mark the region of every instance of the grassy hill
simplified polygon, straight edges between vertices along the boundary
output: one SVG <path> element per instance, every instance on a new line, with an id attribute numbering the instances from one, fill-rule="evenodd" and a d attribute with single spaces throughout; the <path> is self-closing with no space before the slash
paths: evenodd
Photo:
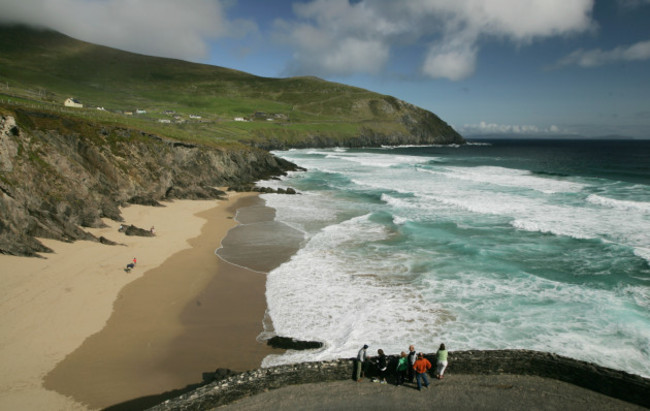
<path id="1" fill-rule="evenodd" d="M 221 145 L 241 142 L 268 148 L 313 145 L 366 145 L 394 143 L 461 143 L 463 138 L 434 114 L 389 96 L 312 77 L 297 77 L 280 79 L 259 77 L 231 69 L 170 59 L 140 55 L 83 42 L 49 30 L 37 30 L 21 26 L 0 26 L 0 102 L 37 106 L 102 123 L 121 124 L 181 140 Z M 63 108 L 63 100 L 73 96 L 84 104 L 84 109 Z M 252 121 L 235 121 L 238 116 Z"/>

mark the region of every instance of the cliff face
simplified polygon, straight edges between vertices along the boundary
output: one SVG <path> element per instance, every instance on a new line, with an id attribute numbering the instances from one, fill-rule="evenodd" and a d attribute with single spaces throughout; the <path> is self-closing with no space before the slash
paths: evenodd
<path id="1" fill-rule="evenodd" d="M 40 237 L 68 241 L 83 239 L 97 240 L 82 228 L 101 226 L 103 217 L 121 221 L 119 207 L 131 203 L 157 205 L 158 201 L 179 198 L 189 199 L 218 198 L 222 193 L 214 187 L 253 182 L 295 169 L 294 165 L 259 149 L 237 146 L 226 149 L 168 141 L 158 136 L 116 126 L 99 125 L 42 111 L 23 109 L 4 109 L 0 108 L 0 253 L 18 255 L 33 255 L 37 252 L 49 251 L 35 237 Z"/>

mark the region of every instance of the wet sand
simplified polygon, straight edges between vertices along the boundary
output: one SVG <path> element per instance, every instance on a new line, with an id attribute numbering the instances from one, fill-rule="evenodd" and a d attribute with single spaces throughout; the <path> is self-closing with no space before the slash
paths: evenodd
<path id="1" fill-rule="evenodd" d="M 265 275 L 225 262 L 214 254 L 223 239 L 219 232 L 226 226 L 231 230 L 234 226 L 232 219 L 236 210 L 258 201 L 257 196 L 244 196 L 225 211 L 218 207 L 197 215 L 207 220 L 199 236 L 189 241 L 191 248 L 176 253 L 159 266 L 124 288 L 115 304 L 112 316 L 102 330 L 88 339 L 45 377 L 44 386 L 98 409 L 123 403 L 126 407 L 143 403 L 145 396 L 155 403 L 160 394 L 194 385 L 203 381 L 203 375 L 221 367 L 241 371 L 259 367 L 263 358 L 270 353 L 279 352 L 256 340 L 263 330 L 262 322 L 266 308 L 265 297 Z"/>

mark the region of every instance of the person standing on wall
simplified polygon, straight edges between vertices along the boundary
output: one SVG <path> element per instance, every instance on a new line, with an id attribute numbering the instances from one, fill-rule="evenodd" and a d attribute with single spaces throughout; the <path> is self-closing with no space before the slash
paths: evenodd
<path id="1" fill-rule="evenodd" d="M 396 367 L 396 386 L 403 385 L 406 378 L 407 372 L 408 367 L 409 369 L 407 354 L 403 351 L 402 351 Z"/>
<path id="2" fill-rule="evenodd" d="M 436 359 L 437 365 L 436 378 L 443 379 L 445 370 L 448 364 L 448 353 L 443 342 L 436 353 Z"/>
<path id="3" fill-rule="evenodd" d="M 421 391 L 422 381 L 424 384 L 425 388 L 428 388 L 429 382 L 427 376 L 427 372 L 431 367 L 431 363 L 424 357 L 423 353 L 420 352 L 416 361 L 413 367 L 416 374 L 417 385 L 418 391 Z"/>
<path id="4" fill-rule="evenodd" d="M 365 377 L 365 371 L 367 359 L 367 353 L 368 345 L 364 345 L 359 351 L 356 359 L 355 366 L 355 371 L 356 381 L 358 382 L 362 381 L 362 377 Z"/>
<path id="5" fill-rule="evenodd" d="M 408 360 L 408 373 L 407 378 L 410 383 L 414 383 L 415 376 L 413 368 L 414 365 L 416 360 L 416 354 L 414 345 L 410 345 L 409 347 Z"/>

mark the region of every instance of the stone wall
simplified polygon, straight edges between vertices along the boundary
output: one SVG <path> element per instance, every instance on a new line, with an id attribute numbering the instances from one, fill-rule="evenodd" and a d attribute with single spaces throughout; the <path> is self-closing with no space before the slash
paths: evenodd
<path id="1" fill-rule="evenodd" d="M 472 351 L 450 352 L 447 373 L 468 374 L 507 374 L 532 375 L 560 380 L 616 398 L 650 408 L 650 379 L 553 354 L 526 350 L 496 350 L 494 351 Z M 210 383 L 191 392 L 165 402 L 151 409 L 158 411 L 181 410 L 206 410 L 226 404 L 241 398 L 289 385 L 352 379 L 354 362 L 351 358 L 338 360 L 287 365 L 255 370 L 236 375 L 226 379 Z M 425 356 L 434 364 L 435 357 L 432 353 Z M 391 356 L 391 361 L 395 361 L 397 357 Z"/>

